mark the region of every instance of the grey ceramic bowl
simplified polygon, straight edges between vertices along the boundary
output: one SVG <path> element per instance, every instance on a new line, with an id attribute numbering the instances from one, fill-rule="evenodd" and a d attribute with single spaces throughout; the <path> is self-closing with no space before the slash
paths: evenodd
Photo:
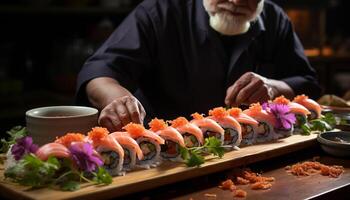
<path id="1" fill-rule="evenodd" d="M 54 141 L 57 136 L 61 136 L 69 132 L 77 132 L 85 134 L 93 127 L 97 125 L 98 114 L 98 110 L 94 108 L 77 106 L 53 106 L 51 107 L 42 107 L 33 109 L 26 112 L 26 125 L 29 135 L 33 137 L 34 142 L 40 145 Z"/>
<path id="2" fill-rule="evenodd" d="M 337 132 L 325 132 L 318 135 L 317 139 L 320 144 L 322 149 L 326 152 L 332 155 L 341 157 L 350 156 L 350 132 L 344 131 L 341 131 Z"/>

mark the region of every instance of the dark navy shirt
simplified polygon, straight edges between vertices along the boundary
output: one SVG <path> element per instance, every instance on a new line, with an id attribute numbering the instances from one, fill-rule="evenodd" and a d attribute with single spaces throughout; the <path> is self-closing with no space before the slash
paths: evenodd
<path id="1" fill-rule="evenodd" d="M 78 76 L 77 100 L 79 104 L 88 104 L 85 90 L 85 86 L 88 81 L 97 77 L 112 77 L 116 79 L 126 88 L 137 96 L 146 108 L 149 117 L 156 117 L 167 119 L 172 119 L 181 115 L 187 117 L 194 112 L 207 113 L 208 109 L 218 106 L 223 106 L 227 88 L 231 85 L 245 72 L 252 71 L 268 78 L 282 80 L 292 87 L 296 94 L 305 93 L 313 97 L 319 96 L 320 92 L 315 73 L 304 54 L 303 47 L 293 30 L 292 25 L 285 13 L 280 8 L 270 1 L 265 1 L 264 10 L 255 22 L 252 22 L 251 27 L 247 33 L 232 37 L 232 44 L 228 45 L 222 44 L 230 38 L 223 38 L 210 27 L 208 15 L 203 6 L 203 0 L 145 0 L 135 8 L 92 57 L 87 60 Z"/>

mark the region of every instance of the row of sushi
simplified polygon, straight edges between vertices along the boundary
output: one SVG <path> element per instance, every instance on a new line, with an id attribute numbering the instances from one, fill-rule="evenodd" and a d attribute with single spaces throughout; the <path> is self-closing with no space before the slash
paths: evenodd
<path id="1" fill-rule="evenodd" d="M 206 117 L 198 113 L 192 115 L 193 119 L 189 121 L 183 117 L 179 117 L 169 122 L 170 126 L 163 120 L 155 118 L 149 124 L 149 129 L 146 129 L 143 125 L 131 123 L 123 127 L 124 131 L 109 133 L 107 129 L 102 127 L 95 127 L 86 135 L 78 133 L 70 133 L 58 138 L 54 142 L 41 146 L 36 154 L 40 159 L 45 160 L 51 155 L 58 157 L 70 158 L 69 146 L 74 143 L 84 143 L 89 142 L 94 148 L 94 154 L 98 155 L 103 160 L 105 169 L 113 176 L 121 175 L 130 170 L 136 167 L 147 168 L 157 166 L 162 159 L 177 161 L 181 161 L 180 147 L 194 147 L 203 145 L 206 137 L 216 137 L 226 149 L 231 149 L 246 145 L 275 140 L 279 138 L 287 137 L 291 135 L 293 131 L 298 129 L 301 124 L 305 123 L 309 119 L 319 118 L 321 114 L 321 108 L 316 102 L 304 95 L 299 95 L 292 102 L 282 96 L 275 99 L 267 105 L 253 104 L 247 109 L 243 111 L 238 108 L 233 108 L 227 109 L 220 107 L 210 110 Z M 292 113 L 295 117 L 296 121 L 290 126 L 283 126 L 284 122 L 282 118 L 273 108 L 274 104 L 287 109 L 288 114 Z"/>

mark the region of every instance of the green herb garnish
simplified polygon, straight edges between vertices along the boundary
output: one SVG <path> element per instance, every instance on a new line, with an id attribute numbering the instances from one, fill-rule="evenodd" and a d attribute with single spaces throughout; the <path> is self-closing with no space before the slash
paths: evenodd
<path id="1" fill-rule="evenodd" d="M 11 145 L 16 143 L 16 140 L 28 135 L 28 133 L 25 127 L 19 126 L 15 126 L 10 130 L 5 133 L 8 135 L 7 138 L 8 139 L 2 138 L 0 142 L 1 144 L 0 153 L 6 153 L 9 149 Z"/>
<path id="2" fill-rule="evenodd" d="M 15 165 L 12 167 L 7 169 L 4 174 L 6 179 L 10 179 L 15 182 L 25 186 L 29 186 L 35 189 L 36 188 L 47 187 L 58 188 L 65 191 L 74 191 L 80 188 L 80 183 L 85 181 L 94 184 L 108 184 L 112 183 L 112 178 L 110 174 L 103 168 L 99 167 L 96 172 L 86 173 L 77 170 L 73 166 L 70 160 L 64 159 L 59 162 L 57 158 L 53 157 L 49 157 L 48 161 L 43 161 L 38 158 L 32 154 L 28 154 Z"/>
<path id="3" fill-rule="evenodd" d="M 203 146 L 197 147 L 186 148 L 184 147 L 180 147 L 180 150 L 181 156 L 185 162 L 187 166 L 191 167 L 195 166 L 199 166 L 205 162 L 205 158 L 201 155 L 206 153 L 210 153 L 221 158 L 224 154 L 224 149 L 221 145 L 221 141 L 215 137 L 210 137 L 205 139 L 205 142 Z"/>
<path id="4" fill-rule="evenodd" d="M 56 173 L 60 168 L 60 164 L 56 158 L 50 157 L 47 161 L 43 161 L 39 159 L 33 154 L 28 154 L 15 165 L 6 170 L 4 174 L 5 178 L 9 178 L 18 183 L 22 185 L 29 186 L 36 188 L 46 186 L 52 182 Z"/>
<path id="5" fill-rule="evenodd" d="M 331 113 L 326 113 L 325 115 L 318 119 L 314 119 L 301 125 L 302 133 L 300 134 L 305 135 L 310 135 L 312 131 L 323 132 L 332 130 L 333 128 L 336 124 L 336 120 L 333 114 Z"/>

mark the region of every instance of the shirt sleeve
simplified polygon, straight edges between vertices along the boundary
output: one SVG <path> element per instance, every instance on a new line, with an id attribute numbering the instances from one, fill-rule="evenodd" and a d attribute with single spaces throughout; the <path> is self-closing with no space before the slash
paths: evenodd
<path id="1" fill-rule="evenodd" d="M 315 71 L 311 66 L 307 58 L 304 53 L 304 49 L 298 37 L 293 29 L 292 24 L 285 13 L 281 10 L 280 14 L 278 18 L 277 28 L 278 36 L 277 47 L 275 50 L 275 60 L 277 73 L 280 75 L 282 81 L 286 82 L 294 91 L 295 94 L 306 94 L 313 98 L 318 98 L 321 93 L 321 89 L 318 83 L 317 75 Z"/>
<path id="2" fill-rule="evenodd" d="M 151 68 L 155 50 L 155 33 L 153 28 L 152 21 L 144 8 L 140 4 L 120 25 L 111 35 L 101 47 L 96 51 L 94 55 L 89 58 L 84 65 L 78 75 L 76 95 L 76 104 L 90 105 L 86 93 L 86 84 L 91 80 L 98 77 L 110 77 L 116 79 L 120 84 L 131 92 L 135 92 L 138 86 L 138 81 L 142 73 L 150 68 Z"/>

